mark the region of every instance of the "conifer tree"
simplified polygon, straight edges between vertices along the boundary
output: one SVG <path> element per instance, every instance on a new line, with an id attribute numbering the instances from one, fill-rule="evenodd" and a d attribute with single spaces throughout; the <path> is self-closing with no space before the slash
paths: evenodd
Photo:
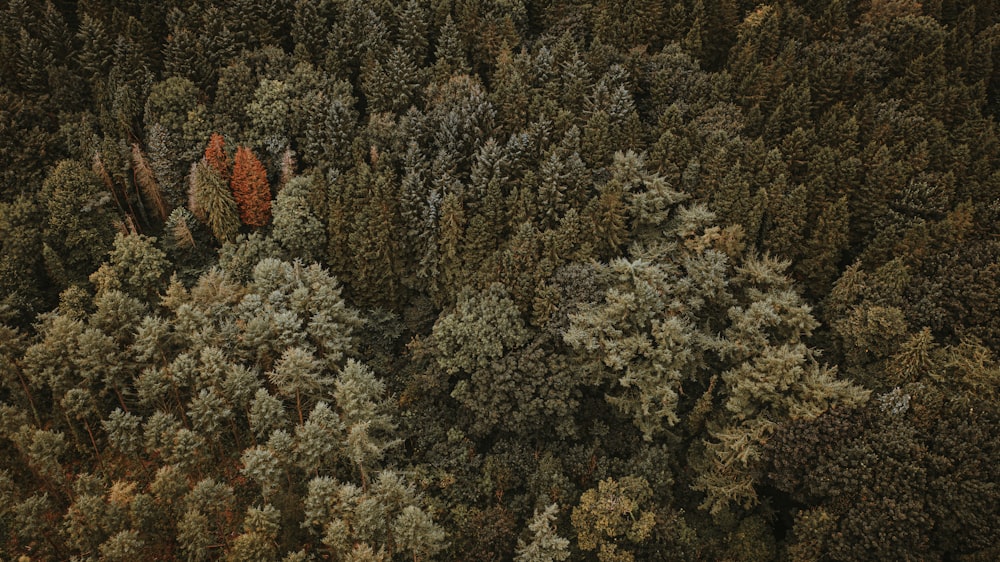
<path id="1" fill-rule="evenodd" d="M 4 294 L 0 301 L 0 319 L 5 322 L 12 322 L 16 320 L 26 320 L 41 308 L 44 296 L 42 280 L 46 278 L 42 253 L 42 234 L 36 227 L 42 219 L 41 207 L 31 198 L 22 196 L 9 203 L 0 203 L 0 294 Z"/>
<path id="2" fill-rule="evenodd" d="M 234 241 L 238 233 L 240 221 L 239 209 L 233 195 L 222 176 L 204 160 L 192 166 L 189 208 L 194 215 L 208 224 L 217 241 L 222 243 Z"/>
<path id="3" fill-rule="evenodd" d="M 435 74 L 440 78 L 446 79 L 451 76 L 457 74 L 467 73 L 471 70 L 462 40 L 452 16 L 448 15 L 444 24 L 440 30 L 435 49 Z"/>
<path id="4" fill-rule="evenodd" d="M 254 93 L 253 100 L 246 106 L 246 114 L 250 121 L 250 126 L 247 132 L 253 146 L 263 151 L 275 161 L 288 146 L 289 140 L 289 116 L 291 96 L 288 84 L 282 80 L 275 80 L 264 78 L 260 83 Z"/>
<path id="5" fill-rule="evenodd" d="M 268 376 L 271 381 L 282 395 L 295 398 L 297 412 L 300 424 L 304 423 L 303 412 L 303 400 L 318 393 L 322 395 L 322 390 L 332 383 L 332 379 L 323 376 L 321 362 L 317 360 L 309 350 L 297 347 L 292 347 L 285 350 Z"/>
<path id="6" fill-rule="evenodd" d="M 353 255 L 352 271 L 354 280 L 358 285 L 358 293 L 370 303 L 382 305 L 394 305 L 398 292 L 398 267 L 400 242 L 396 234 L 396 225 L 399 221 L 396 179 L 391 169 L 383 164 L 371 169 L 362 164 L 356 179 L 361 185 L 356 186 L 358 193 L 357 207 L 354 213 L 354 223 L 347 240 Z"/>
<path id="7" fill-rule="evenodd" d="M 90 278 L 100 294 L 112 290 L 122 290 L 128 294 L 148 302 L 159 290 L 164 280 L 168 264 L 164 253 L 155 247 L 156 239 L 137 234 L 125 235 L 119 233 L 115 238 L 114 247 L 110 253 L 109 258 Z"/>
<path id="8" fill-rule="evenodd" d="M 229 157 L 224 148 L 225 144 L 223 136 L 218 133 L 213 133 L 205 150 L 204 158 L 208 165 L 216 171 L 222 178 L 228 182 L 231 177 L 231 166 Z"/>
<path id="9" fill-rule="evenodd" d="M 243 224 L 253 227 L 260 227 L 269 223 L 271 218 L 271 194 L 267 179 L 266 171 L 261 163 L 248 147 L 239 146 L 236 151 L 234 159 L 232 177 L 230 182 L 232 193 L 239 211 L 239 219 Z"/>
<path id="10" fill-rule="evenodd" d="M 429 6 L 417 0 L 410 0 L 397 5 L 398 35 L 397 41 L 403 52 L 407 53 L 418 67 L 422 67 L 427 59 L 429 42 L 428 37 L 430 13 Z"/>
<path id="11" fill-rule="evenodd" d="M 141 556 L 143 552 L 144 541 L 139 536 L 139 531 L 134 529 L 120 531 L 99 546 L 101 557 L 106 560 L 120 562 L 125 562 L 129 560 L 134 560 L 137 556 Z"/>
<path id="12" fill-rule="evenodd" d="M 59 262 L 46 265 L 61 269 L 69 276 L 67 281 L 81 281 L 96 267 L 113 240 L 113 215 L 110 206 L 113 197 L 100 184 L 98 179 L 90 169 L 75 161 L 63 161 L 49 174 L 42 188 L 42 198 L 47 210 L 43 233 L 43 241 L 52 252 L 49 256 Z"/>
<path id="13" fill-rule="evenodd" d="M 386 451 L 399 442 L 390 438 L 396 426 L 390 414 L 389 405 L 385 400 L 385 384 L 375 377 L 371 370 L 354 360 L 349 360 L 336 379 L 334 394 L 341 417 L 346 427 L 347 454 L 358 470 L 364 488 L 368 488 L 368 473 L 374 463 L 381 460 Z"/>
<path id="14" fill-rule="evenodd" d="M 826 294 L 833 282 L 840 267 L 839 263 L 842 255 L 847 246 L 849 237 L 848 200 L 845 196 L 824 208 L 816 221 L 811 238 L 806 243 L 804 252 L 808 257 L 802 261 L 799 270 L 810 280 L 806 287 L 813 294 Z"/>
<path id="15" fill-rule="evenodd" d="M 631 562 L 636 559 L 633 553 L 620 547 L 624 544 L 640 544 L 649 538 L 655 524 L 655 514 L 648 507 L 652 492 L 647 481 L 641 477 L 627 476 L 620 480 L 608 479 L 601 481 L 597 489 L 590 489 L 581 496 L 579 505 L 573 509 L 572 516 L 573 526 L 577 532 L 579 548 L 586 551 L 598 550 L 598 559 L 602 562 L 622 561 Z"/>
<path id="16" fill-rule="evenodd" d="M 397 544 L 397 551 L 407 551 L 411 553 L 413 561 L 430 560 L 444 548 L 445 533 L 423 509 L 413 505 L 408 505 L 401 510 L 392 525 L 392 535 Z"/>
<path id="17" fill-rule="evenodd" d="M 569 541 L 559 536 L 552 525 L 558 511 L 558 504 L 551 504 L 540 513 L 537 508 L 528 528 L 533 534 L 531 541 L 527 543 L 519 539 L 515 558 L 515 562 L 558 562 L 569 558 Z"/>
<path id="18" fill-rule="evenodd" d="M 1000 339 L 1000 178 L 998 34 L 993 1 L 776 2 L 615 0 L 232 0 L 207 7 L 191 1 L 9 0 L 0 6 L 0 447 L 0 549 L 11 559 L 366 560 L 818 560 L 997 560 L 998 369 L 995 352 Z M 344 299 L 376 308 L 362 315 Z"/>
<path id="19" fill-rule="evenodd" d="M 83 12 L 79 20 L 79 28 L 75 35 L 80 46 L 76 53 L 76 58 L 83 75 L 92 89 L 97 90 L 110 68 L 113 44 L 104 23 L 99 19 L 94 17 L 88 12 Z"/>
<path id="20" fill-rule="evenodd" d="M 329 21 L 328 17 L 332 11 L 332 1 L 316 2 L 309 0 L 295 0 L 293 19 L 290 34 L 295 45 L 294 50 L 297 59 L 308 62 L 317 63 L 321 62 L 326 45 L 326 33 Z"/>
<path id="21" fill-rule="evenodd" d="M 315 185 L 313 178 L 309 176 L 299 176 L 292 179 L 279 193 L 274 202 L 273 209 L 273 237 L 288 250 L 293 257 L 307 261 L 314 261 L 322 257 L 327 245 L 325 224 L 318 217 L 314 206 L 310 202 L 310 191 Z"/>
<path id="22" fill-rule="evenodd" d="M 276 540 L 281 529 L 281 513 L 270 504 L 266 504 L 261 508 L 249 507 L 243 522 L 244 532 L 233 540 L 232 548 L 227 554 L 227 560 L 254 562 L 268 562 L 276 559 L 278 552 Z"/>

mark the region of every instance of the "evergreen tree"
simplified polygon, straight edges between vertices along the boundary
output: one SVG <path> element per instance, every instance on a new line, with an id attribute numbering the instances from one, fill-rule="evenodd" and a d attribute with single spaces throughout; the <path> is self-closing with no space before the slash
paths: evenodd
<path id="1" fill-rule="evenodd" d="M 247 106 L 245 110 L 250 124 L 247 134 L 253 146 L 275 159 L 280 154 L 288 147 L 289 139 L 289 127 L 290 95 L 289 88 L 285 81 L 265 78 L 261 81 L 253 95 L 253 99 Z M 238 146 L 236 158 L 239 158 L 240 150 Z M 236 171 L 234 167 L 234 178 Z"/>
<path id="2" fill-rule="evenodd" d="M 46 279 L 42 250 L 42 234 L 36 227 L 42 219 L 41 207 L 31 198 L 19 196 L 14 202 L 0 204 L 0 273 L 0 291 L 4 295 L 0 303 L 0 318 L 7 322 L 17 320 L 26 321 L 43 306 L 45 296 L 40 281 Z"/>
<path id="3" fill-rule="evenodd" d="M 271 218 L 271 193 L 264 167 L 249 149 L 241 146 L 237 148 L 234 159 L 231 183 L 232 192 L 239 212 L 239 218 L 243 224 L 253 227 L 260 227 L 269 223 Z"/>
<path id="4" fill-rule="evenodd" d="M 635 560 L 634 553 L 619 547 L 626 541 L 633 544 L 641 543 L 649 538 L 655 523 L 655 513 L 641 507 L 650 501 L 652 494 L 648 482 L 639 477 L 629 476 L 618 481 L 611 479 L 601 480 L 598 489 L 590 489 L 581 496 L 580 503 L 572 512 L 573 525 L 577 533 L 580 549 L 587 551 L 598 550 L 598 560 L 605 562 L 618 560 L 629 562 Z"/>
<path id="5" fill-rule="evenodd" d="M 456 74 L 467 73 L 471 70 L 463 43 L 454 20 L 448 15 L 444 24 L 440 29 L 434 52 L 435 56 L 435 74 L 440 78 L 446 79 Z"/>
<path id="6" fill-rule="evenodd" d="M 112 195 L 103 188 L 91 170 L 76 161 L 63 161 L 49 174 L 42 188 L 42 196 L 47 211 L 43 231 L 43 242 L 48 250 L 46 254 L 46 266 L 57 275 L 54 279 L 63 283 L 78 282 L 85 278 L 97 266 L 112 243 L 115 216 L 111 208 Z M 59 279 L 57 272 L 64 272 L 65 278 Z"/>
<path id="7" fill-rule="evenodd" d="M 315 261 L 324 254 L 327 246 L 325 225 L 314 211 L 315 207 L 310 201 L 310 193 L 316 184 L 314 178 L 307 176 L 299 176 L 291 180 L 279 193 L 274 202 L 273 209 L 273 237 L 295 257 L 307 261 Z"/>
<path id="8" fill-rule="evenodd" d="M 209 6 L 188 2 L 9 0 L 0 6 L 0 446 L 0 550 L 11 559 L 366 560 L 869 560 L 997 560 L 997 347 L 1000 342 L 1000 195 L 996 8 L 991 1 L 751 2 L 576 0 L 233 0 Z"/>
<path id="9" fill-rule="evenodd" d="M 515 562 L 555 562 L 566 560 L 571 555 L 568 549 L 569 541 L 557 535 L 552 525 L 558 511 L 558 504 L 551 504 L 542 512 L 536 511 L 528 528 L 533 534 L 531 542 L 527 543 L 519 539 Z"/>
<path id="10" fill-rule="evenodd" d="M 132 296 L 148 301 L 157 294 L 163 283 L 168 264 L 165 259 L 166 255 L 155 246 L 156 239 L 136 234 L 126 236 L 119 233 L 115 238 L 114 246 L 109 256 L 109 261 L 101 265 L 91 278 L 99 294 L 112 290 L 121 290 Z"/>
<path id="11" fill-rule="evenodd" d="M 225 150 L 225 144 L 223 136 L 217 133 L 213 133 L 205 150 L 204 158 L 208 165 L 217 172 L 224 180 L 229 181 L 232 173 L 231 168 L 230 159 Z"/>
<path id="12" fill-rule="evenodd" d="M 239 209 L 233 195 L 222 176 L 204 160 L 192 166 L 189 208 L 194 215 L 208 224 L 217 241 L 222 243 L 234 241 L 239 229 L 240 217 L 238 213 Z"/>
<path id="13" fill-rule="evenodd" d="M 381 460 L 386 451 L 399 442 L 389 438 L 395 428 L 385 397 L 385 384 L 376 378 L 370 370 L 363 365 L 353 360 L 349 360 L 336 379 L 334 394 L 341 417 L 346 427 L 347 455 L 358 470 L 363 486 L 368 487 L 368 472 L 374 463 Z"/>

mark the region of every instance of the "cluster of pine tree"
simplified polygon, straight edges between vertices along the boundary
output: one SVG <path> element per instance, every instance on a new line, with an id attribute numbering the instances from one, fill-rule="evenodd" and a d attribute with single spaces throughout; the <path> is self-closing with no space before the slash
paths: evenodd
<path id="1" fill-rule="evenodd" d="M 1000 559 L 1000 238 L 1000 3 L 995 0 L 669 0 L 227 0 L 216 2 L 117 0 L 0 0 L 0 451 L 0 554 L 11 560 L 366 561 L 948 560 L 981 561 Z"/>

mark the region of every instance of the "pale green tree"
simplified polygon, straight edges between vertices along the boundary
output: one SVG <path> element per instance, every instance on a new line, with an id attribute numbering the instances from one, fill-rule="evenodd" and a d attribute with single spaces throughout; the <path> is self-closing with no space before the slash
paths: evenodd
<path id="1" fill-rule="evenodd" d="M 557 504 L 551 504 L 540 512 L 536 509 L 527 529 L 533 534 L 529 543 L 519 538 L 514 562 L 557 562 L 568 559 L 570 555 L 568 540 L 559 536 L 553 526 L 559 509 Z"/>

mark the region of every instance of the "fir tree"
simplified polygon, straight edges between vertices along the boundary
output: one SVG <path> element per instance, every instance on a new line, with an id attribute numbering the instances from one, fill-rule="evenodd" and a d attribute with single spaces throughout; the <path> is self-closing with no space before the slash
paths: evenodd
<path id="1" fill-rule="evenodd" d="M 527 543 L 519 539 L 515 562 L 555 562 L 566 560 L 571 555 L 568 549 L 569 541 L 557 535 L 552 525 L 558 511 L 558 504 L 551 504 L 541 512 L 536 511 L 528 528 L 533 534 L 531 541 Z"/>
<path id="2" fill-rule="evenodd" d="M 271 194 L 267 179 L 266 171 L 261 163 L 248 148 L 242 146 L 237 148 L 234 159 L 232 177 L 230 182 L 232 193 L 239 211 L 239 219 L 243 224 L 253 227 L 260 227 L 269 223 L 271 219 Z"/>
<path id="3" fill-rule="evenodd" d="M 51 251 L 48 267 L 67 272 L 68 280 L 78 282 L 96 267 L 113 240 L 113 214 L 110 207 L 112 195 L 102 188 L 97 177 L 86 167 L 76 161 L 62 161 L 48 176 L 42 188 L 44 203 L 47 210 L 43 233 L 43 242 Z"/>
<path id="4" fill-rule="evenodd" d="M 225 150 L 225 144 L 223 136 L 217 133 L 213 133 L 205 150 L 204 158 L 208 165 L 216 171 L 224 180 L 229 181 L 231 177 L 231 166 L 229 157 Z"/>
<path id="5" fill-rule="evenodd" d="M 194 215 L 208 224 L 217 241 L 221 243 L 229 242 L 234 240 L 238 232 L 240 222 L 239 209 L 233 195 L 222 176 L 204 160 L 192 166 L 189 208 Z"/>

